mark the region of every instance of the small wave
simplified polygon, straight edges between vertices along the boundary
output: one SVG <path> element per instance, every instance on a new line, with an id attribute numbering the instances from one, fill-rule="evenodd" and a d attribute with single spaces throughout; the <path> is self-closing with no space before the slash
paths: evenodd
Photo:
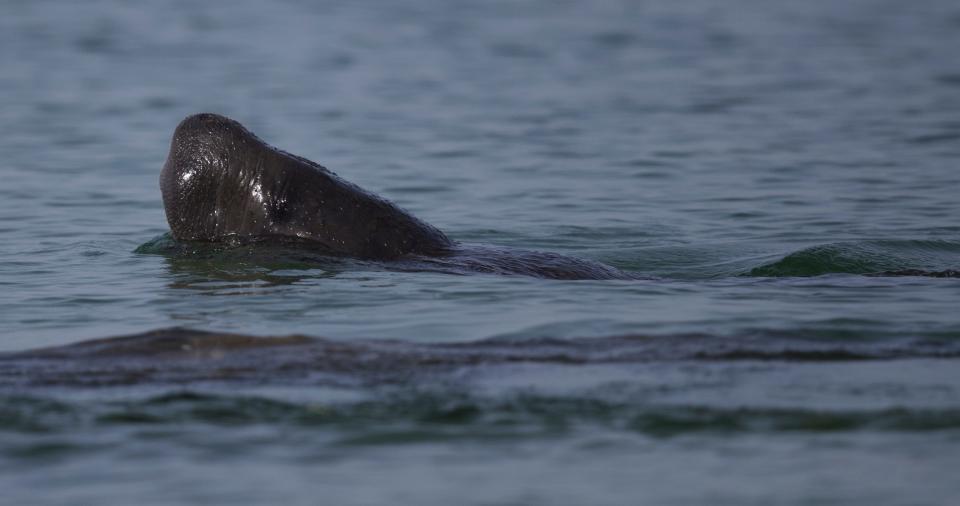
<path id="1" fill-rule="evenodd" d="M 102 441 L 163 440 L 166 444 L 193 446 L 197 434 L 214 435 L 230 447 L 252 452 L 262 428 L 286 434 L 297 433 L 335 447 L 397 445 L 454 441 L 529 440 L 600 430 L 663 438 L 693 434 L 814 433 L 955 431 L 960 425 L 957 384 L 950 373 L 960 352 L 956 339 L 885 343 L 847 343 L 684 335 L 655 337 L 634 335 L 583 339 L 493 339 L 456 343 L 417 343 L 376 340 L 341 341 L 301 336 L 271 338 L 167 328 L 137 335 L 0 355 L 0 432 L 15 435 L 0 439 L 0 451 L 15 460 L 50 460 L 113 451 Z"/>
<path id="2" fill-rule="evenodd" d="M 753 268 L 748 272 L 748 276 L 769 277 L 806 277 L 830 274 L 856 274 L 878 276 L 960 277 L 960 273 L 955 268 L 960 262 L 960 243 L 944 241 L 900 240 L 896 241 L 864 241 L 844 243 L 833 243 L 809 247 L 787 255 L 776 261 Z"/>
<path id="3" fill-rule="evenodd" d="M 488 396 L 435 388 L 429 391 L 392 391 L 370 399 L 336 402 L 291 401 L 256 395 L 234 395 L 185 390 L 132 399 L 79 402 L 32 396 L 0 396 L 0 431 L 41 434 L 126 426 L 141 428 L 189 424 L 235 427 L 266 424 L 308 429 L 329 429 L 339 431 L 338 445 L 376 445 L 466 439 L 499 439 L 556 436 L 587 424 L 658 437 L 704 432 L 719 433 L 803 431 L 812 432 L 840 432 L 860 430 L 917 431 L 955 430 L 960 424 L 960 411 L 954 408 L 827 410 L 792 408 L 726 407 L 646 403 L 614 395 L 549 395 L 530 393 Z M 50 448 L 43 446 L 22 451 L 49 454 Z M 70 452 L 70 445 L 57 450 Z"/>
<path id="4" fill-rule="evenodd" d="M 748 361 L 823 362 L 960 357 L 960 343 L 953 339 L 894 342 L 843 342 L 776 338 L 770 335 L 735 338 L 700 335 L 648 336 L 635 335 L 573 339 L 492 339 L 455 343 L 420 343 L 386 340 L 341 341 L 303 336 L 261 337 L 173 328 L 130 336 L 87 341 L 70 345 L 0 355 L 0 387 L 66 386 L 91 387 L 189 383 L 198 381 L 320 384 L 336 386 L 381 385 L 434 374 L 445 374 L 515 364 L 576 365 L 661 363 L 672 361 Z"/>

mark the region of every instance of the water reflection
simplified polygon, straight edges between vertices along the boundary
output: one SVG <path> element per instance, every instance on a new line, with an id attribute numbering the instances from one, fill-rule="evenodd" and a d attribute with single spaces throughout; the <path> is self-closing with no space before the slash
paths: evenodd
<path id="1" fill-rule="evenodd" d="M 156 254 L 165 256 L 165 266 L 170 273 L 168 287 L 175 289 L 189 289 L 205 295 L 240 295 L 263 292 L 263 290 L 292 285 L 308 279 L 332 278 L 350 268 L 356 261 L 324 255 L 305 247 L 296 245 L 180 243 L 172 239 L 169 234 L 164 234 L 139 247 L 137 253 Z"/>

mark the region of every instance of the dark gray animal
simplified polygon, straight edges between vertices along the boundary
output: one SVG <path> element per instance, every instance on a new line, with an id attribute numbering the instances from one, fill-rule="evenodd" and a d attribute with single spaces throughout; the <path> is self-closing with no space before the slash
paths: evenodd
<path id="1" fill-rule="evenodd" d="M 160 183 L 166 215 L 174 238 L 179 241 L 219 242 L 236 240 L 298 243 L 330 255 L 372 260 L 403 262 L 400 268 L 451 271 L 487 272 L 564 279 L 628 279 L 634 276 L 603 264 L 556 254 L 485 246 L 472 246 L 454 242 L 439 230 L 384 199 L 344 180 L 320 165 L 270 146 L 234 120 L 215 114 L 195 114 L 184 119 L 175 129 L 169 154 L 160 176 Z"/>

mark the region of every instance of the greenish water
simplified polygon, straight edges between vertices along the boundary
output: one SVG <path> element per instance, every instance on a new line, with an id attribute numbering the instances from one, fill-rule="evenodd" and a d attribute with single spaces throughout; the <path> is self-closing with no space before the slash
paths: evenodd
<path id="1" fill-rule="evenodd" d="M 119 1 L 74 2 L 0 2 L 0 459 L 0 482 L 7 500 L 17 504 L 397 504 L 951 504 L 960 493 L 953 471 L 960 462 L 960 280 L 948 276 L 960 267 L 960 63 L 960 7 L 949 1 L 677 2 L 274 2 L 136 4 Z M 422 272 L 265 246 L 199 247 L 169 241 L 157 180 L 174 127 L 186 114 L 213 111 L 238 119 L 271 144 L 326 165 L 345 178 L 392 200 L 459 241 L 556 252 L 603 262 L 648 279 L 628 281 L 559 281 L 523 277 Z M 314 335 L 318 340 L 228 341 L 183 330 L 140 333 L 174 327 L 260 336 Z M 101 344 L 85 341 L 119 334 L 133 337 Z"/>

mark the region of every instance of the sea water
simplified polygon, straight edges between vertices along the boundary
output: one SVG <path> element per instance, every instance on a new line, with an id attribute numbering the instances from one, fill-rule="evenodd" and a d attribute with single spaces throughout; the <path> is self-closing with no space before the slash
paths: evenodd
<path id="1" fill-rule="evenodd" d="M 960 495 L 955 473 L 960 460 L 960 279 L 873 274 L 914 269 L 933 272 L 960 268 L 960 5 L 950 1 L 593 1 L 69 2 L 0 2 L 0 359 L 0 483 L 10 504 L 952 504 Z M 396 203 L 460 241 L 548 251 L 601 261 L 648 279 L 632 281 L 558 281 L 512 276 L 400 272 L 383 265 L 346 261 L 312 262 L 255 248 L 171 253 L 154 246 L 168 232 L 157 182 L 174 126 L 186 115 L 206 111 L 229 115 L 275 146 L 311 159 Z M 283 340 L 202 352 L 204 337 L 191 331 L 325 338 L 286 347 Z M 134 338 L 134 351 L 80 347 L 52 356 L 25 351 L 175 327 L 164 339 Z"/>

